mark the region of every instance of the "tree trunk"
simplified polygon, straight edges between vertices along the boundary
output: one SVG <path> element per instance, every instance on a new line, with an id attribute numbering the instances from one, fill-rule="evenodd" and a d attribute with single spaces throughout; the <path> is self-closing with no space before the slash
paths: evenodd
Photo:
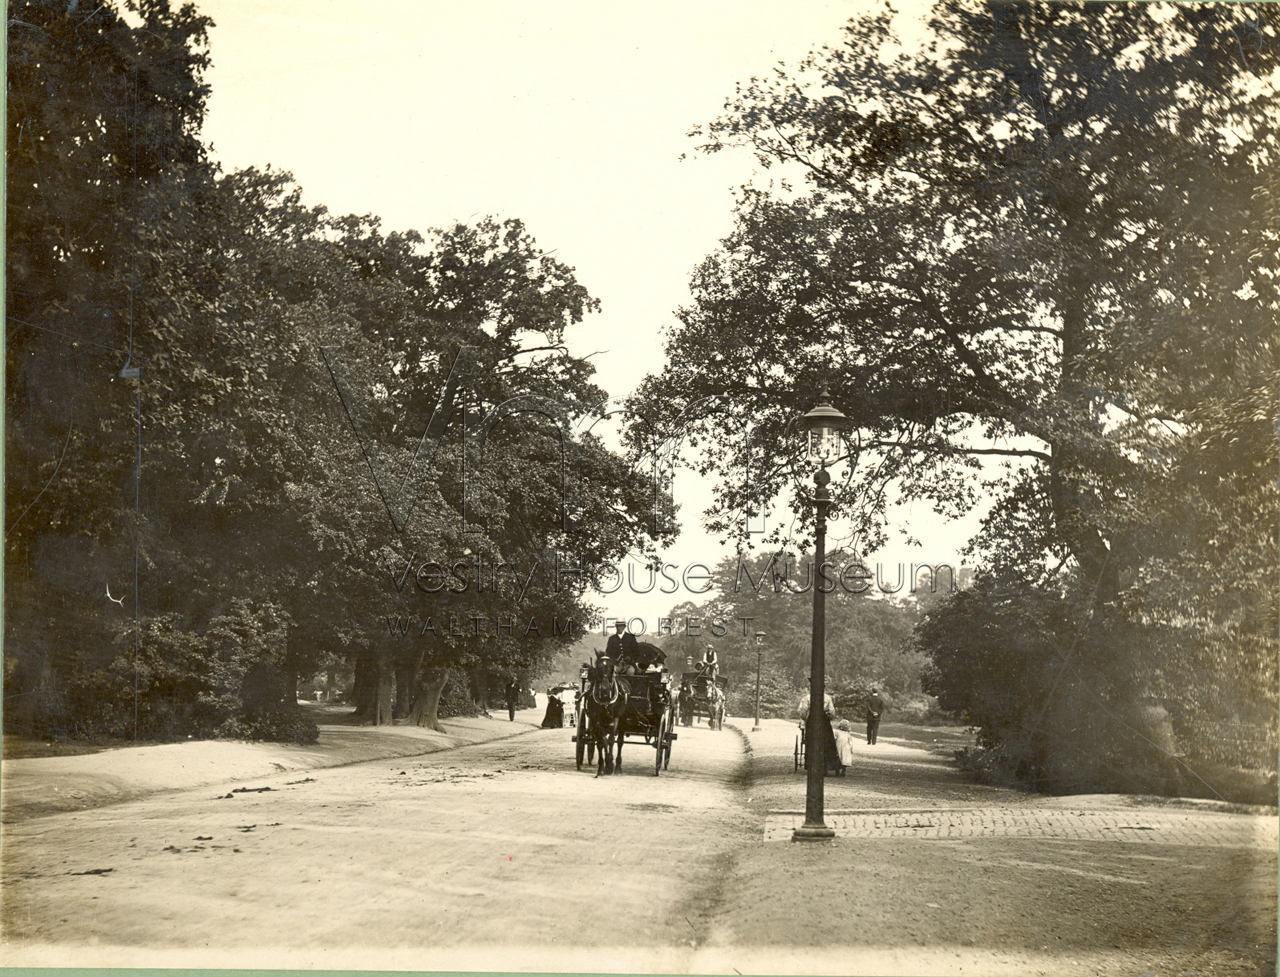
<path id="1" fill-rule="evenodd" d="M 418 670 L 414 665 L 397 662 L 394 667 L 395 687 L 394 715 L 396 719 L 403 719 L 409 714 L 413 698 L 413 693 L 416 686 L 416 674 Z"/>
<path id="2" fill-rule="evenodd" d="M 1059 437 L 1050 436 L 1050 496 L 1056 531 L 1066 542 L 1081 569 L 1085 587 L 1096 592 L 1097 604 L 1104 605 L 1112 603 L 1118 595 L 1121 565 L 1119 540 L 1105 538 L 1094 509 L 1101 506 L 1101 502 L 1083 480 L 1083 473 L 1090 472 L 1098 459 L 1080 455 L 1080 430 Z M 1062 285 L 1062 360 L 1058 394 L 1067 417 L 1083 424 L 1091 414 L 1086 383 L 1084 361 L 1088 351 L 1089 293 L 1095 279 L 1086 266 L 1079 264 L 1066 275 Z"/>
<path id="3" fill-rule="evenodd" d="M 441 696 L 448 682 L 448 672 L 443 669 L 431 669 L 424 673 L 423 680 L 414 701 L 410 716 L 411 721 L 416 725 L 427 727 L 442 732 L 438 718 L 438 707 Z"/>
<path id="4" fill-rule="evenodd" d="M 362 655 L 356 662 L 354 673 L 353 697 L 356 707 L 353 715 L 360 718 L 371 718 L 374 714 L 376 703 L 376 667 L 371 657 Z"/>
<path id="5" fill-rule="evenodd" d="M 393 725 L 394 672 L 388 654 L 380 651 L 376 659 L 376 681 L 372 725 Z"/>
<path id="6" fill-rule="evenodd" d="M 326 680 L 325 701 L 330 703 L 334 700 L 336 680 L 336 673 L 332 668 L 326 672 Z"/>
<path id="7" fill-rule="evenodd" d="M 487 672 L 478 669 L 471 671 L 470 682 L 473 704 L 479 712 L 485 716 L 489 715 L 487 705 L 489 694 L 489 683 L 490 677 Z"/>

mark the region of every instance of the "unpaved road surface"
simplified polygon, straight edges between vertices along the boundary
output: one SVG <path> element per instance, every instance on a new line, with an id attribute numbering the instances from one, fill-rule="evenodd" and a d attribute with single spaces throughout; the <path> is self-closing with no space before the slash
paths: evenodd
<path id="1" fill-rule="evenodd" d="M 608 963 L 614 947 L 660 947 L 653 964 L 677 970 L 697 936 L 684 908 L 718 885 L 721 854 L 758 837 L 757 824 L 736 797 L 746 761 L 740 737 L 730 731 L 712 732 L 704 728 L 680 732 L 667 774 L 654 776 L 652 748 L 628 743 L 622 773 L 603 779 L 574 769 L 570 730 L 535 730 L 517 738 L 404 760 L 390 760 L 244 782 L 232 790 L 195 789 L 87 811 L 27 819 L 8 826 L 4 840 L 4 932 L 9 962 L 50 960 L 40 947 L 59 946 L 57 958 L 83 964 L 181 961 L 185 965 L 259 961 L 296 966 L 389 966 L 392 959 L 420 969 L 448 969 L 443 962 L 465 958 L 477 969 L 515 967 L 560 948 L 592 948 L 580 959 Z"/>
<path id="2" fill-rule="evenodd" d="M 794 726 L 771 720 L 760 733 L 680 729 L 669 770 L 655 778 L 652 748 L 628 743 L 621 775 L 599 779 L 574 769 L 569 730 L 534 730 L 509 739 L 431 754 L 175 791 L 93 809 L 36 816 L 5 824 L 3 857 L 4 956 L 9 965 L 270 966 L 333 968 L 801 973 L 1245 975 L 1276 972 L 1276 817 L 1203 804 L 1111 798 L 1047 798 L 966 783 L 942 755 L 883 731 L 877 747 L 859 746 L 847 777 L 826 780 L 827 820 L 839 833 L 831 842 L 799 844 L 787 840 L 804 804 L 804 777 L 793 770 Z"/>
<path id="3" fill-rule="evenodd" d="M 537 726 L 541 715 L 530 709 L 518 712 L 514 721 L 481 717 L 461 717 L 444 720 L 441 732 L 411 725 L 375 727 L 355 724 L 349 707 L 306 706 L 320 724 L 320 742 L 310 745 L 215 740 L 193 741 L 110 750 L 88 754 L 5 759 L 0 770 L 3 821 L 10 822 L 61 811 L 75 811 L 145 797 L 159 792 L 236 782 L 280 773 L 349 765 L 360 761 L 419 755 L 507 737 Z"/>

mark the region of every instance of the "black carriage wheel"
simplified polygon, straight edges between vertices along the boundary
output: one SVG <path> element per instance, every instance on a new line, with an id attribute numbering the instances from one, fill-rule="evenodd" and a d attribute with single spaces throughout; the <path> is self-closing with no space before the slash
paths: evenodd
<path id="1" fill-rule="evenodd" d="M 664 709 L 661 713 L 654 743 L 655 749 L 655 776 L 660 775 L 663 765 L 664 743 L 668 741 L 669 729 L 669 711 Z"/>
<path id="2" fill-rule="evenodd" d="M 674 735 L 672 729 L 674 725 L 674 711 L 668 714 L 668 728 L 663 747 L 663 768 L 668 770 L 671 753 L 672 746 L 671 746 Z"/>

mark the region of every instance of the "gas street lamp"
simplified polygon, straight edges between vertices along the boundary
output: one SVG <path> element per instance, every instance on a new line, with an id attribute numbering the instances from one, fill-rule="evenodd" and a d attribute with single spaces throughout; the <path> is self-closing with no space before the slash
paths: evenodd
<path id="1" fill-rule="evenodd" d="M 794 841 L 823 840 L 834 837 L 835 832 L 824 824 L 825 739 L 821 734 L 820 723 L 825 721 L 825 592 L 821 585 L 825 548 L 826 522 L 831 497 L 828 488 L 831 478 L 827 468 L 841 459 L 843 452 L 843 435 L 849 424 L 848 418 L 830 404 L 830 394 L 825 384 L 816 405 L 799 420 L 806 437 L 806 461 L 815 468 L 815 568 L 811 656 L 809 710 L 805 728 L 806 754 L 808 761 L 805 824 L 792 832 Z"/>
<path id="2" fill-rule="evenodd" d="M 760 714 L 760 684 L 762 653 L 762 648 L 765 634 L 762 630 L 755 632 L 755 640 L 757 648 L 757 666 L 756 685 L 755 708 L 755 721 L 752 731 L 761 731 Z"/>

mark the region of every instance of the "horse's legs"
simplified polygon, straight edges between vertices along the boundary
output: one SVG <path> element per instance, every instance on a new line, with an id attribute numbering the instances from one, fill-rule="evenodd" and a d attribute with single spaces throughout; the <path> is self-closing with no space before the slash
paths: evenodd
<path id="1" fill-rule="evenodd" d="M 608 726 L 603 713 L 594 724 L 594 732 L 593 739 L 597 754 L 597 777 L 612 770 L 606 771 Z"/>

